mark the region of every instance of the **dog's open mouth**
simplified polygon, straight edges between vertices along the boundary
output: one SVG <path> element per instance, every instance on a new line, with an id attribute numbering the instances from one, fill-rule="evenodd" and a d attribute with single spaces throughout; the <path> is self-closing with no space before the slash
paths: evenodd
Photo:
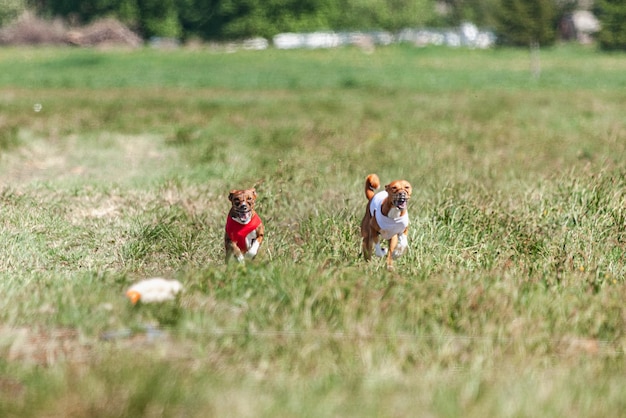
<path id="1" fill-rule="evenodd" d="M 394 206 L 398 208 L 399 210 L 403 210 L 407 208 L 408 199 L 407 197 L 403 195 L 399 195 L 394 198 L 393 201 Z"/>
<path id="2" fill-rule="evenodd" d="M 232 218 L 233 219 L 237 222 L 241 224 L 246 224 L 251 221 L 252 214 L 252 210 L 247 210 L 249 211 L 234 211 Z"/>

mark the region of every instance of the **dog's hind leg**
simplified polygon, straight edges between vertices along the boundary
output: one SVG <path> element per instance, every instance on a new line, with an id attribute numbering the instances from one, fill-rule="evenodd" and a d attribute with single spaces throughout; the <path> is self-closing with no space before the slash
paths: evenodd
<path id="1" fill-rule="evenodd" d="M 370 260 L 372 256 L 372 245 L 368 237 L 363 237 L 362 244 L 362 250 L 363 256 L 366 261 Z"/>

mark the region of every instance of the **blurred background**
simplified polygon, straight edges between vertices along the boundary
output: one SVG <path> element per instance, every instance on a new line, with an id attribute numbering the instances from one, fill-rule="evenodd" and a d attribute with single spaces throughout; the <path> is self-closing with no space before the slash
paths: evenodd
<path id="1" fill-rule="evenodd" d="M 543 47 L 559 42 L 577 42 L 596 45 L 603 50 L 626 50 L 626 2 L 619 0 L 321 0 L 97 0 L 86 2 L 79 0 L 0 0 L 0 45 L 46 44 L 68 44 L 88 46 L 104 43 L 120 43 L 137 47 L 148 43 L 154 46 L 171 46 L 213 43 L 237 42 L 249 49 L 306 47 L 311 48 L 356 44 L 364 47 L 395 42 L 409 42 L 419 46 L 433 44 L 455 46 L 488 47 L 501 45 L 531 47 Z"/>

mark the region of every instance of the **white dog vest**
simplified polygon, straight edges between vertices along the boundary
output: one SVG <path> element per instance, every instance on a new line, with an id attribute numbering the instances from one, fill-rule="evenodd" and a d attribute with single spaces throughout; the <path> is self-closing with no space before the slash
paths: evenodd
<path id="1" fill-rule="evenodd" d="M 402 216 L 395 218 L 393 218 L 383 215 L 381 208 L 383 201 L 388 197 L 388 193 L 385 191 L 381 191 L 375 194 L 370 203 L 370 212 L 371 216 L 374 216 L 380 228 L 380 233 L 382 238 L 388 240 L 393 236 L 402 233 L 408 227 L 409 223 L 408 211 Z"/>

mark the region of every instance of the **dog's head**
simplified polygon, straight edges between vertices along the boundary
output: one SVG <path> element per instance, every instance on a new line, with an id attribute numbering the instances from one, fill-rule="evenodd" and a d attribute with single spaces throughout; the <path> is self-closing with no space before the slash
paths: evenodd
<path id="1" fill-rule="evenodd" d="M 231 190 L 228 197 L 232 205 L 230 215 L 237 222 L 244 224 L 248 223 L 251 219 L 256 200 L 257 194 L 255 188 L 240 190 Z"/>
<path id="2" fill-rule="evenodd" d="M 402 211 L 406 209 L 409 198 L 410 199 L 412 191 L 412 186 L 408 181 L 404 180 L 396 180 L 385 186 L 385 188 L 392 203 L 396 208 Z"/>

